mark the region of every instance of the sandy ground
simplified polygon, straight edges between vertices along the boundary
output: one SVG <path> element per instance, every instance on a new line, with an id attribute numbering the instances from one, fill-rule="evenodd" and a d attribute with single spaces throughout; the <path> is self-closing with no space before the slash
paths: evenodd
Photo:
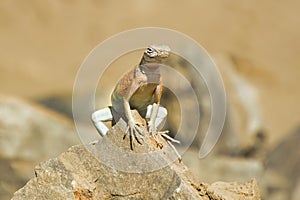
<path id="1" fill-rule="evenodd" d="M 98 1 L 79 1 L 37 0 L 23 1 L 1 0 L 0 5 L 0 93 L 34 99 L 49 95 L 66 93 L 71 94 L 77 70 L 84 59 L 95 46 L 112 35 L 133 28 L 149 26 L 155 26 L 169 28 L 182 32 L 192 37 L 206 48 L 210 54 L 225 54 L 231 56 L 237 63 L 239 72 L 258 88 L 260 96 L 266 131 L 271 134 L 270 143 L 275 144 L 299 123 L 300 117 L 300 92 L 299 88 L 300 66 L 299 54 L 300 50 L 300 26 L 299 13 L 300 1 L 292 0 L 285 1 L 259 0 L 246 1 L 236 0 L 225 1 L 213 0 L 192 0 L 188 1 L 170 0 L 160 1 L 156 0 Z"/>

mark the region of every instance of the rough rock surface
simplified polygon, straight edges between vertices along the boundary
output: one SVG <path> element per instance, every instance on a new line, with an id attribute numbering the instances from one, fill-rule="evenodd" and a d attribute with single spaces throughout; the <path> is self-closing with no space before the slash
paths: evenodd
<path id="1" fill-rule="evenodd" d="M 130 173 L 109 167 L 94 157 L 90 152 L 99 150 L 98 147 L 101 142 L 87 145 L 89 151 L 82 145 L 72 147 L 66 152 L 62 154 L 58 157 L 39 164 L 35 169 L 36 177 L 29 181 L 25 186 L 15 193 L 13 200 L 26 199 L 234 199 L 236 196 L 239 199 L 260 199 L 257 185 L 255 181 L 250 182 L 245 185 L 240 185 L 233 183 L 216 183 L 211 185 L 198 183 L 184 164 L 176 159 L 176 161 L 169 165 L 154 171 L 150 171 L 143 173 Z M 124 131 L 123 133 L 124 123 L 120 122 L 111 129 L 107 136 L 110 140 L 125 151 L 130 151 L 128 136 L 123 140 Z M 153 141 L 153 138 L 145 134 L 143 145 L 135 144 L 134 151 L 140 153 L 162 148 L 166 143 L 159 135 Z M 172 153 L 168 153 L 161 155 L 165 160 L 169 160 Z"/>
<path id="2" fill-rule="evenodd" d="M 208 184 L 202 184 L 201 187 L 204 187 L 205 194 L 210 197 L 209 198 L 209 199 L 218 200 L 225 200 L 229 199 L 240 200 L 246 200 L 251 199 L 259 200 L 260 196 L 256 181 L 254 179 L 244 184 L 239 184 L 235 182 L 230 183 L 222 182 L 216 182 L 210 185 Z"/>

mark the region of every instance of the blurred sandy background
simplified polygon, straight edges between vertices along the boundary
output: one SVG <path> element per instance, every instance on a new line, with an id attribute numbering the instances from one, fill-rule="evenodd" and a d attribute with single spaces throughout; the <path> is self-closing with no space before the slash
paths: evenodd
<path id="1" fill-rule="evenodd" d="M 190 36 L 203 46 L 212 56 L 224 55 L 230 58 L 238 66 L 234 69 L 255 87 L 259 94 L 261 112 L 265 131 L 268 135 L 267 148 L 271 149 L 278 144 L 285 138 L 300 124 L 300 92 L 299 88 L 300 68 L 300 16 L 299 12 L 300 2 L 295 0 L 282 1 L 234 0 L 226 1 L 210 0 L 192 0 L 188 1 L 170 0 L 161 1 L 155 0 L 100 1 L 92 0 L 88 1 L 50 0 L 39 1 L 35 0 L 26 1 L 16 0 L 1 0 L 0 5 L 0 94 L 5 95 L 19 97 L 35 101 L 36 100 L 58 95 L 70 97 L 76 73 L 84 59 L 95 46 L 112 35 L 129 29 L 148 26 L 154 26 L 174 29 Z"/>

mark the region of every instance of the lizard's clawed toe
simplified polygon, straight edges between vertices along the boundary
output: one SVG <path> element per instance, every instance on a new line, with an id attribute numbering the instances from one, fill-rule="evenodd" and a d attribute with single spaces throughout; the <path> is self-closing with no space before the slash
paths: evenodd
<path id="1" fill-rule="evenodd" d="M 123 137 L 123 139 L 125 139 L 127 134 L 129 133 L 130 145 L 131 150 L 133 150 L 133 138 L 138 142 L 136 143 L 143 144 L 140 142 L 144 140 L 143 139 L 142 137 L 144 136 L 143 132 L 141 128 L 142 124 L 140 123 L 133 122 L 129 123 L 129 124 Z M 137 136 L 140 135 L 140 137 Z"/>

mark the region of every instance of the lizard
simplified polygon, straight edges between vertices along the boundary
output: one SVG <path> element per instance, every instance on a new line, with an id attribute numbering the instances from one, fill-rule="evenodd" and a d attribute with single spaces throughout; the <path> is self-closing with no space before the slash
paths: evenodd
<path id="1" fill-rule="evenodd" d="M 141 143 L 138 135 L 143 135 L 140 129 L 141 123 L 135 121 L 130 110 L 135 108 L 143 118 L 148 119 L 148 130 L 151 135 L 156 135 L 163 125 L 167 115 L 167 111 L 164 107 L 160 106 L 160 102 L 162 94 L 162 78 L 160 74 L 160 64 L 169 57 L 170 49 L 167 45 L 149 45 L 147 49 L 145 50 L 140 62 L 138 65 L 124 75 L 118 82 L 111 95 L 111 100 L 112 106 L 96 111 L 92 113 L 92 120 L 97 130 L 100 134 L 102 136 L 106 135 L 108 128 L 104 125 L 103 121 L 112 121 L 113 125 L 121 118 L 125 119 L 127 126 L 123 140 L 129 133 L 131 150 L 133 150 L 132 138 L 134 138 L 140 145 Z M 164 131 L 159 133 L 161 133 L 163 137 L 169 141 L 178 143 L 180 142 L 165 134 L 168 131 Z"/>

